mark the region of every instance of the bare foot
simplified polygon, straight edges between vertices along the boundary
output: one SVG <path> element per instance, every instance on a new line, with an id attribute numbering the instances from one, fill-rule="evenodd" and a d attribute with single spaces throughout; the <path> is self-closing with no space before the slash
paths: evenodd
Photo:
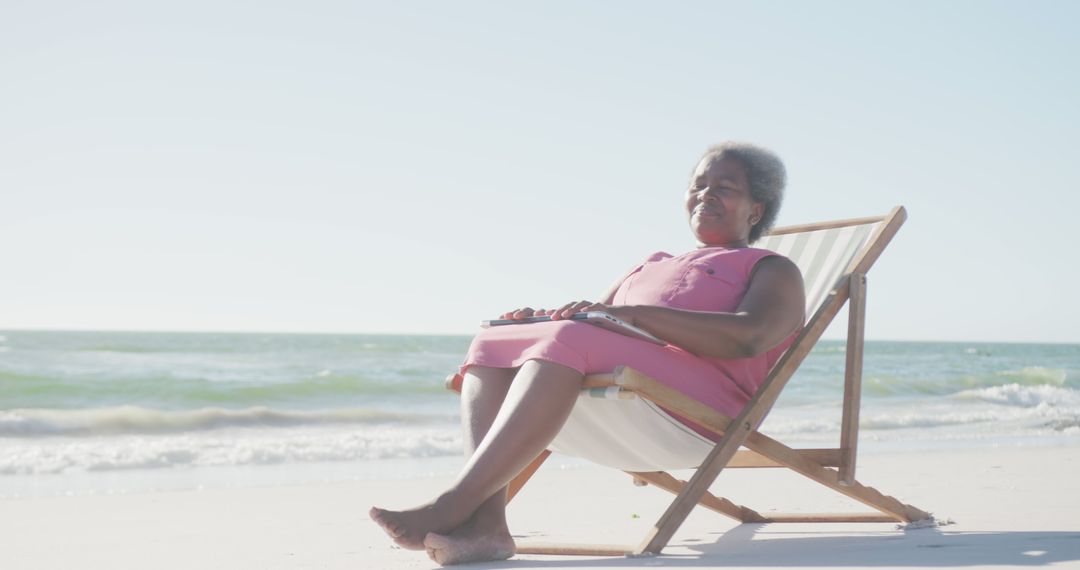
<path id="1" fill-rule="evenodd" d="M 516 554 L 516 546 L 513 539 L 505 527 L 498 530 L 476 524 L 475 521 L 470 521 L 447 535 L 432 532 L 427 535 L 423 542 L 431 559 L 442 566 L 465 563 L 508 559 Z"/>
<path id="2" fill-rule="evenodd" d="M 429 532 L 445 533 L 460 525 L 463 521 L 449 518 L 444 509 L 439 508 L 433 503 L 409 510 L 399 511 L 393 511 L 372 507 L 369 512 L 371 519 L 381 526 L 386 533 L 399 545 L 404 548 L 414 550 L 425 550 L 424 539 Z"/>

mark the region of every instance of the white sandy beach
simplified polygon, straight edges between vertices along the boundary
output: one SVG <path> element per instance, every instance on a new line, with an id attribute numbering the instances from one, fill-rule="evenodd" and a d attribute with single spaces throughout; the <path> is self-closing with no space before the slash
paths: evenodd
<path id="1" fill-rule="evenodd" d="M 682 527 L 663 556 L 642 559 L 518 556 L 512 560 L 473 566 L 486 568 L 793 567 L 951 568 L 1080 567 L 1080 447 L 1005 447 L 947 451 L 871 453 L 861 457 L 860 480 L 953 524 L 909 531 L 890 523 L 741 525 L 699 508 Z M 26 498 L 0 500 L 1 569 L 142 568 L 317 568 L 336 569 L 435 568 L 423 553 L 397 549 L 365 515 L 370 504 L 406 508 L 433 494 L 448 481 L 444 476 L 416 479 L 132 493 L 124 495 Z M 562 468 L 552 459 L 509 508 L 511 528 L 518 539 L 636 545 L 672 496 L 652 487 L 638 488 L 622 473 L 592 467 Z M 724 472 L 713 492 L 765 512 L 776 510 L 813 512 L 862 509 L 840 496 L 816 489 L 794 474 L 762 469 Z"/>

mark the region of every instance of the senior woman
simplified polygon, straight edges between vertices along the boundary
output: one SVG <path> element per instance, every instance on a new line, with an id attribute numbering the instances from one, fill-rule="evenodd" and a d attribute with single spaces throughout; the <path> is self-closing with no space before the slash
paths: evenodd
<path id="1" fill-rule="evenodd" d="M 585 374 L 612 371 L 616 365 L 629 365 L 732 417 L 737 416 L 790 342 L 805 317 L 802 278 L 792 261 L 766 250 L 748 247 L 776 220 L 786 176 L 782 162 L 769 150 L 745 143 L 725 143 L 708 149 L 697 165 L 684 199 L 689 225 L 700 246 L 679 256 L 655 253 L 607 292 L 600 302 L 577 301 L 552 310 L 523 308 L 501 315 L 512 319 L 548 314 L 552 322 L 485 329 L 475 337 L 463 364 L 462 415 L 468 461 L 451 487 L 427 504 L 403 512 L 372 508 L 369 515 L 403 548 L 425 549 L 434 561 L 444 564 L 509 558 L 516 550 L 505 519 L 506 484 L 554 440 L 576 402 Z M 661 346 L 569 318 L 573 313 L 603 310 L 668 342 Z"/>

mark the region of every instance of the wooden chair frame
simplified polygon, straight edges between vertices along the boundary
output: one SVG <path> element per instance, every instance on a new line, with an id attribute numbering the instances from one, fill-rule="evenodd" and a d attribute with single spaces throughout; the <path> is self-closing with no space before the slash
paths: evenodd
<path id="1" fill-rule="evenodd" d="M 583 388 L 617 387 L 670 409 L 721 437 L 687 483 L 664 472 L 628 472 L 640 486 L 650 484 L 678 495 L 637 547 L 570 544 L 518 545 L 519 554 L 591 555 L 596 556 L 632 556 L 659 555 L 696 504 L 742 522 L 912 522 L 931 518 L 930 514 L 862 484 L 855 479 L 865 318 L 866 274 L 904 222 L 907 214 L 903 207 L 896 207 L 887 215 L 773 229 L 769 236 L 881 222 L 827 297 L 739 415 L 733 419 L 629 367 L 620 367 L 611 374 L 587 375 Z M 784 387 L 843 306 L 849 301 L 844 393 L 840 447 L 823 449 L 794 449 L 756 431 Z M 875 513 L 764 514 L 709 493 L 709 488 L 724 468 L 786 468 L 879 511 Z M 550 454 L 546 449 L 509 484 L 508 501 L 517 493 Z M 448 377 L 447 387 L 460 392 L 460 374 Z"/>

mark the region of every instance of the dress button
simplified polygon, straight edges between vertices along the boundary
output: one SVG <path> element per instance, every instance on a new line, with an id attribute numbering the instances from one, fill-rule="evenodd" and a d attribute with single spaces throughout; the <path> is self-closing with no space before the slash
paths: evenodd
<path id="1" fill-rule="evenodd" d="M 707 274 L 712 275 L 714 274 L 714 270 L 711 268 L 710 268 L 706 270 L 706 272 Z"/>

